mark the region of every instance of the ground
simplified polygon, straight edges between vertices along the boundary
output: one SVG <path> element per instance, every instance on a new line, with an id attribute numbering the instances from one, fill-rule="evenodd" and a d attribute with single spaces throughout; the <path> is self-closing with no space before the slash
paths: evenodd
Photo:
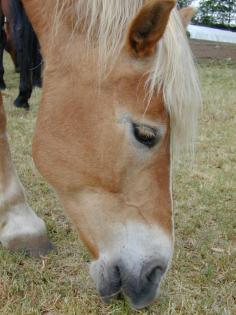
<path id="1" fill-rule="evenodd" d="M 198 64 L 203 92 L 204 106 L 200 120 L 199 134 L 196 146 L 196 154 L 193 164 L 187 163 L 188 157 L 182 156 L 180 162 L 176 163 L 174 172 L 175 228 L 176 234 L 175 253 L 172 266 L 162 285 L 160 297 L 154 305 L 139 314 L 182 315 L 236 315 L 236 274 L 235 270 L 236 252 L 236 218 L 235 214 L 236 164 L 235 119 L 236 115 L 236 63 L 205 61 Z M 4 93 L 4 101 L 8 119 L 9 138 L 14 162 L 21 180 L 25 187 L 29 203 L 46 222 L 50 238 L 57 248 L 42 260 L 36 260 L 19 253 L 12 253 L 0 247 L 0 315 L 66 315 L 111 314 L 115 315 L 134 314 L 129 308 L 126 302 L 120 301 L 107 306 L 102 303 L 88 274 L 88 265 L 89 257 L 63 212 L 52 190 L 39 175 L 34 166 L 31 156 L 31 141 L 35 123 L 40 91 L 36 89 L 31 100 L 31 110 L 27 112 L 12 107 L 13 100 L 16 95 L 18 81 L 8 57 L 6 63 L 6 80 L 8 88 Z"/>
<path id="2" fill-rule="evenodd" d="M 215 42 L 210 41 L 194 40 L 190 40 L 191 46 L 196 57 L 199 58 L 204 58 L 215 59 L 220 60 L 225 59 L 229 61 L 236 61 L 236 44 L 232 44 Z"/>

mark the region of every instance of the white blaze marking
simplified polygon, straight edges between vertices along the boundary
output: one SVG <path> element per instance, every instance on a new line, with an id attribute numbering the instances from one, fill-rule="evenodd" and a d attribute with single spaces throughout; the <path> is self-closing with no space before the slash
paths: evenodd
<path id="1" fill-rule="evenodd" d="M 90 271 L 91 275 L 97 284 L 100 281 L 101 273 L 106 267 L 115 264 L 120 261 L 127 266 L 127 270 L 135 274 L 139 275 L 143 264 L 155 260 L 169 267 L 173 252 L 173 245 L 172 236 L 167 234 L 161 227 L 155 226 L 150 226 L 139 223 L 131 223 L 131 222 L 124 225 L 118 225 L 113 229 L 114 233 L 112 238 L 100 244 L 100 256 L 99 260 L 95 261 L 91 264 Z"/>

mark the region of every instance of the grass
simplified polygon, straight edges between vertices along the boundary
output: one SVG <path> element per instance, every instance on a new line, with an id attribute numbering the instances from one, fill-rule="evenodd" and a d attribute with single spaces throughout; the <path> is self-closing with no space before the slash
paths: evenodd
<path id="1" fill-rule="evenodd" d="M 163 283 L 160 297 L 154 305 L 147 309 L 139 312 L 141 314 L 180 315 L 236 315 L 236 218 L 235 214 L 236 168 L 235 116 L 236 112 L 236 64 L 209 62 L 199 64 L 200 75 L 203 89 L 204 107 L 200 123 L 196 157 L 194 166 L 190 169 L 183 160 L 176 166 L 174 184 L 176 243 L 172 267 Z M 51 188 L 46 184 L 37 172 L 31 159 L 31 141 L 35 123 L 40 90 L 34 91 L 31 101 L 31 111 L 27 113 L 11 107 L 17 92 L 18 79 L 8 58 L 6 62 L 6 80 L 8 88 L 4 93 L 4 99 L 8 120 L 8 128 L 13 158 L 20 178 L 26 189 L 28 199 L 30 204 L 40 216 L 44 218 L 47 224 L 50 238 L 56 246 L 56 250 L 49 254 L 44 260 L 40 261 L 0 248 L 0 315 L 36 315 L 111 314 L 115 315 L 134 314 L 125 301 L 121 301 L 108 305 L 103 305 L 88 274 L 88 266 L 89 256 L 64 215 Z"/>

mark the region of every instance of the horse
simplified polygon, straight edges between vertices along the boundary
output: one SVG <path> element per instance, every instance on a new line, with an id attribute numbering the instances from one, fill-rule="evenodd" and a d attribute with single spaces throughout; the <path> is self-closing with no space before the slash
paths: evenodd
<path id="1" fill-rule="evenodd" d="M 177 11 L 175 0 L 129 0 L 125 1 L 109 0 L 59 0 L 51 1 L 23 0 L 24 6 L 39 39 L 45 64 L 44 68 L 42 97 L 33 142 L 33 159 L 39 171 L 54 189 L 68 216 L 91 254 L 90 273 L 103 300 L 108 302 L 122 293 L 133 308 L 140 309 L 152 303 L 158 295 L 160 284 L 170 265 L 173 253 L 174 240 L 172 189 L 172 162 L 179 156 L 184 148 L 192 152 L 196 131 L 198 113 L 201 107 L 201 96 L 198 77 L 184 26 L 195 10 Z M 10 163 L 10 154 L 7 145 L 5 124 L 2 116 L 0 139 L 2 143 L 0 177 L 3 205 L 0 209 L 0 240 L 5 247 L 11 249 L 26 249 L 34 255 L 46 254 L 51 245 L 47 237 L 45 224 L 28 205 L 21 186 Z"/>
<path id="2" fill-rule="evenodd" d="M 41 65 L 42 61 L 38 41 L 22 5 L 21 0 L 0 0 L 0 18 L 1 24 L 0 43 L 0 88 L 5 90 L 6 86 L 3 77 L 4 73 L 3 60 L 3 53 L 5 48 L 9 52 L 12 58 L 16 71 L 20 73 L 20 77 L 19 94 L 15 100 L 14 105 L 19 108 L 29 109 L 29 105 L 28 101 L 31 96 L 32 90 L 35 86 L 41 87 Z"/>
<path id="3" fill-rule="evenodd" d="M 6 86 L 5 82 L 3 78 L 4 75 L 3 58 L 4 49 L 8 52 L 15 66 L 16 72 L 19 72 L 19 68 L 17 64 L 16 53 L 11 37 L 10 25 L 9 24 L 7 20 L 6 22 L 3 12 L 8 12 L 8 7 L 2 3 L 0 1 L 0 90 L 5 90 Z M 4 15 L 9 15 L 9 13 L 8 13 Z"/>

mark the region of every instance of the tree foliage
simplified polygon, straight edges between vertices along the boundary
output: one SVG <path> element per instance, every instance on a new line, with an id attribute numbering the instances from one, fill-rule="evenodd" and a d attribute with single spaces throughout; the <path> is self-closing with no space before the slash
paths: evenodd
<path id="1" fill-rule="evenodd" d="M 196 24 L 212 26 L 218 26 L 224 28 L 236 27 L 236 0 L 200 0 L 199 6 L 198 13 L 194 19 L 194 23 Z M 194 2 L 190 0 L 178 0 L 178 7 L 180 8 L 185 7 L 192 4 L 190 3 Z"/>
<path id="2" fill-rule="evenodd" d="M 179 0 L 178 3 L 178 8 L 181 8 L 189 6 L 192 2 L 192 0 Z"/>
<path id="3" fill-rule="evenodd" d="M 196 16 L 195 20 L 198 24 L 211 25 L 222 25 L 229 26 L 235 24 L 236 24 L 235 20 L 236 16 L 236 4 L 235 0 L 201 0 L 200 2 L 200 6 L 198 15 Z"/>

